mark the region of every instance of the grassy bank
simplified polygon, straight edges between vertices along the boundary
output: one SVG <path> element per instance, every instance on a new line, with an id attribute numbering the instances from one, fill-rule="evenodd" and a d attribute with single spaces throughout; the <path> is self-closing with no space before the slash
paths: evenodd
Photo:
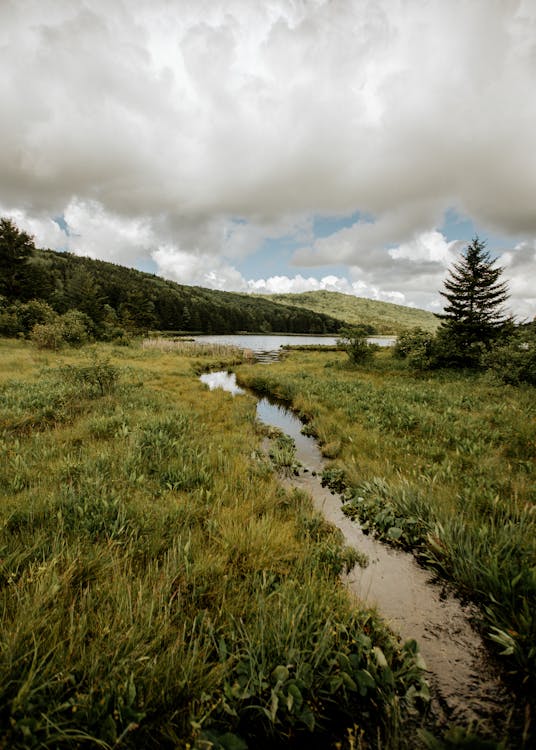
<path id="1" fill-rule="evenodd" d="M 335 489 L 345 492 L 347 513 L 360 519 L 363 525 L 391 542 L 414 549 L 422 559 L 480 603 L 485 633 L 515 681 L 529 713 L 534 696 L 536 668 L 536 434 L 534 389 L 500 385 L 485 376 L 441 373 L 417 377 L 383 350 L 367 368 L 350 368 L 346 354 L 293 352 L 274 365 L 239 368 L 238 375 L 242 383 L 289 401 L 308 423 L 307 429 L 318 437 L 331 464 L 325 478 Z"/>
<path id="2" fill-rule="evenodd" d="M 422 685 L 413 646 L 401 647 L 370 612 L 354 609 L 337 577 L 349 558 L 336 534 L 313 512 L 308 497 L 284 491 L 259 447 L 253 399 L 206 390 L 193 373 L 211 364 L 210 355 L 192 357 L 192 352 L 100 347 L 93 353 L 39 354 L 26 342 L 0 342 L 0 748 L 140 747 L 256 748 L 286 746 L 324 747 L 350 729 L 348 747 L 401 747 L 399 716 L 414 700 Z"/>

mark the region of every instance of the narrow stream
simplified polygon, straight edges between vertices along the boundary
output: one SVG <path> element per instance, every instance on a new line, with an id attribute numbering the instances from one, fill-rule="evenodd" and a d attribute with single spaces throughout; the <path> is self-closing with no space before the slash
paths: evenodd
<path id="1" fill-rule="evenodd" d="M 345 577 L 345 583 L 356 598 L 377 610 L 392 629 L 404 640 L 411 638 L 416 640 L 427 667 L 428 680 L 432 690 L 432 714 L 439 724 L 457 724 L 465 726 L 470 722 L 475 722 L 481 735 L 502 736 L 509 733 L 505 729 L 511 719 L 512 696 L 502 683 L 497 671 L 492 665 L 481 637 L 470 623 L 475 611 L 471 605 L 464 605 L 442 585 L 434 582 L 432 573 L 419 566 L 412 555 L 378 541 L 363 532 L 358 524 L 343 513 L 340 498 L 321 485 L 320 475 L 327 463 L 314 439 L 301 433 L 303 425 L 290 410 L 261 397 L 257 405 L 257 418 L 263 423 L 280 429 L 295 440 L 297 458 L 302 466 L 300 475 L 288 481 L 305 490 L 312 496 L 315 507 L 332 523 L 342 531 L 346 544 L 354 547 L 368 556 L 369 564 L 365 569 L 357 567 Z M 236 395 L 245 391 L 237 385 L 234 373 L 217 373 L 203 374 L 200 379 L 211 388 L 221 387 Z"/>

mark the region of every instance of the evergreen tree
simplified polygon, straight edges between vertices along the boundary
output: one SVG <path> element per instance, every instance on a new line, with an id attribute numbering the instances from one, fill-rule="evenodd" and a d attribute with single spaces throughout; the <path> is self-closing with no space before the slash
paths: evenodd
<path id="1" fill-rule="evenodd" d="M 509 298 L 507 284 L 499 280 L 503 268 L 495 267 L 495 263 L 485 249 L 485 243 L 475 237 L 466 249 L 460 261 L 454 265 L 444 283 L 445 291 L 439 292 L 447 301 L 443 314 L 439 315 L 443 322 L 437 337 L 438 357 L 442 364 L 458 366 L 477 366 L 480 362 L 483 352 L 490 349 L 492 344 L 509 325 L 511 321 L 503 312 L 502 305 Z"/>
<path id="2" fill-rule="evenodd" d="M 35 250 L 33 238 L 25 232 L 18 229 L 14 222 L 3 217 L 0 221 L 0 295 L 4 295 L 10 301 L 24 297 L 24 270 L 28 261 L 32 256 Z"/>

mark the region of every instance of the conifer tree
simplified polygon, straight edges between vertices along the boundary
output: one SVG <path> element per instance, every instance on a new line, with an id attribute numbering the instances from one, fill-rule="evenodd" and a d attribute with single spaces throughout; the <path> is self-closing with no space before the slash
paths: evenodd
<path id="1" fill-rule="evenodd" d="M 439 315 L 443 322 L 438 335 L 439 357 L 447 364 L 465 366 L 474 366 L 479 364 L 482 353 L 490 349 L 492 344 L 511 322 L 503 310 L 503 304 L 509 297 L 507 284 L 499 280 L 503 269 L 495 266 L 495 262 L 485 249 L 485 243 L 476 236 L 466 249 L 460 261 L 454 264 L 449 276 L 444 283 L 444 291 L 439 292 L 447 301 L 443 314 Z"/>
<path id="2" fill-rule="evenodd" d="M 0 294 L 13 301 L 23 296 L 24 278 L 24 270 L 27 263 L 34 253 L 35 248 L 33 238 L 25 232 L 18 229 L 12 220 L 5 218 L 0 218 Z"/>

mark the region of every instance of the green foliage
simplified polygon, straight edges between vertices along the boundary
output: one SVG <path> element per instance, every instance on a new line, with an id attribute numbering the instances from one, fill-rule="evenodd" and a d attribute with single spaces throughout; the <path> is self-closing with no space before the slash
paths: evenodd
<path id="1" fill-rule="evenodd" d="M 269 449 L 269 455 L 272 462 L 277 470 L 288 476 L 298 473 L 299 467 L 296 457 L 296 451 L 293 439 L 283 433 L 280 433 L 273 437 Z"/>
<path id="2" fill-rule="evenodd" d="M 67 365 L 59 369 L 59 374 L 65 383 L 72 386 L 89 397 L 96 396 L 98 397 L 113 393 L 119 380 L 120 372 L 118 368 L 110 363 L 109 359 L 99 357 L 95 350 L 89 354 L 90 363 L 86 365 Z"/>
<path id="3" fill-rule="evenodd" d="M 445 291 L 440 292 L 447 300 L 444 312 L 440 317 L 443 322 L 437 338 L 435 355 L 439 363 L 452 367 L 479 367 L 484 353 L 500 335 L 508 322 L 502 311 L 502 305 L 508 298 L 507 284 L 498 281 L 503 269 L 494 267 L 494 262 L 485 250 L 485 244 L 476 237 L 470 244 L 459 262 L 455 263 L 444 283 Z"/>
<path id="4" fill-rule="evenodd" d="M 40 300 L 31 300 L 28 302 L 17 302 L 9 304 L 6 298 L 0 298 L 0 335 L 8 336 L 10 337 L 20 335 L 27 336 L 36 324 L 48 324 L 54 322 L 58 316 L 49 304 Z"/>
<path id="5" fill-rule="evenodd" d="M 297 294 L 282 294 L 270 295 L 269 298 L 280 304 L 290 305 L 323 313 L 331 316 L 341 321 L 344 325 L 352 327 L 363 325 L 367 327 L 368 335 L 382 334 L 393 335 L 399 334 L 410 328 L 419 327 L 430 332 L 436 331 L 438 324 L 437 318 L 431 312 L 385 302 L 363 298 L 337 292 L 317 291 Z"/>
<path id="6" fill-rule="evenodd" d="M 394 356 L 407 361 L 410 367 L 419 370 L 426 370 L 433 366 L 434 360 L 434 345 L 435 339 L 433 334 L 418 327 L 402 333 L 398 338 L 393 351 Z"/>
<path id="7" fill-rule="evenodd" d="M 516 386 L 522 384 L 536 385 L 536 326 L 533 322 L 532 326 L 519 327 L 513 336 L 506 340 L 498 343 L 484 356 L 483 364 L 503 382 Z"/>
<path id="8" fill-rule="evenodd" d="M 351 328 L 344 328 L 339 333 L 339 337 L 337 341 L 338 346 L 346 351 L 351 363 L 355 365 L 363 364 L 371 360 L 378 349 L 377 345 L 372 344 L 367 341 L 368 331 L 369 327 L 361 325 Z"/>
<path id="9" fill-rule="evenodd" d="M 12 220 L 5 218 L 0 218 L 0 295 L 5 296 L 10 302 L 19 299 L 28 299 L 25 287 L 25 272 L 28 261 L 33 255 L 35 248 L 32 237 L 25 232 L 18 229 Z"/>
<path id="10" fill-rule="evenodd" d="M 30 338 L 39 349 L 46 349 L 57 350 L 65 346 L 79 347 L 89 342 L 93 325 L 91 319 L 84 313 L 77 310 L 70 310 L 63 315 L 57 316 L 50 322 L 34 325 L 30 333 Z"/>

